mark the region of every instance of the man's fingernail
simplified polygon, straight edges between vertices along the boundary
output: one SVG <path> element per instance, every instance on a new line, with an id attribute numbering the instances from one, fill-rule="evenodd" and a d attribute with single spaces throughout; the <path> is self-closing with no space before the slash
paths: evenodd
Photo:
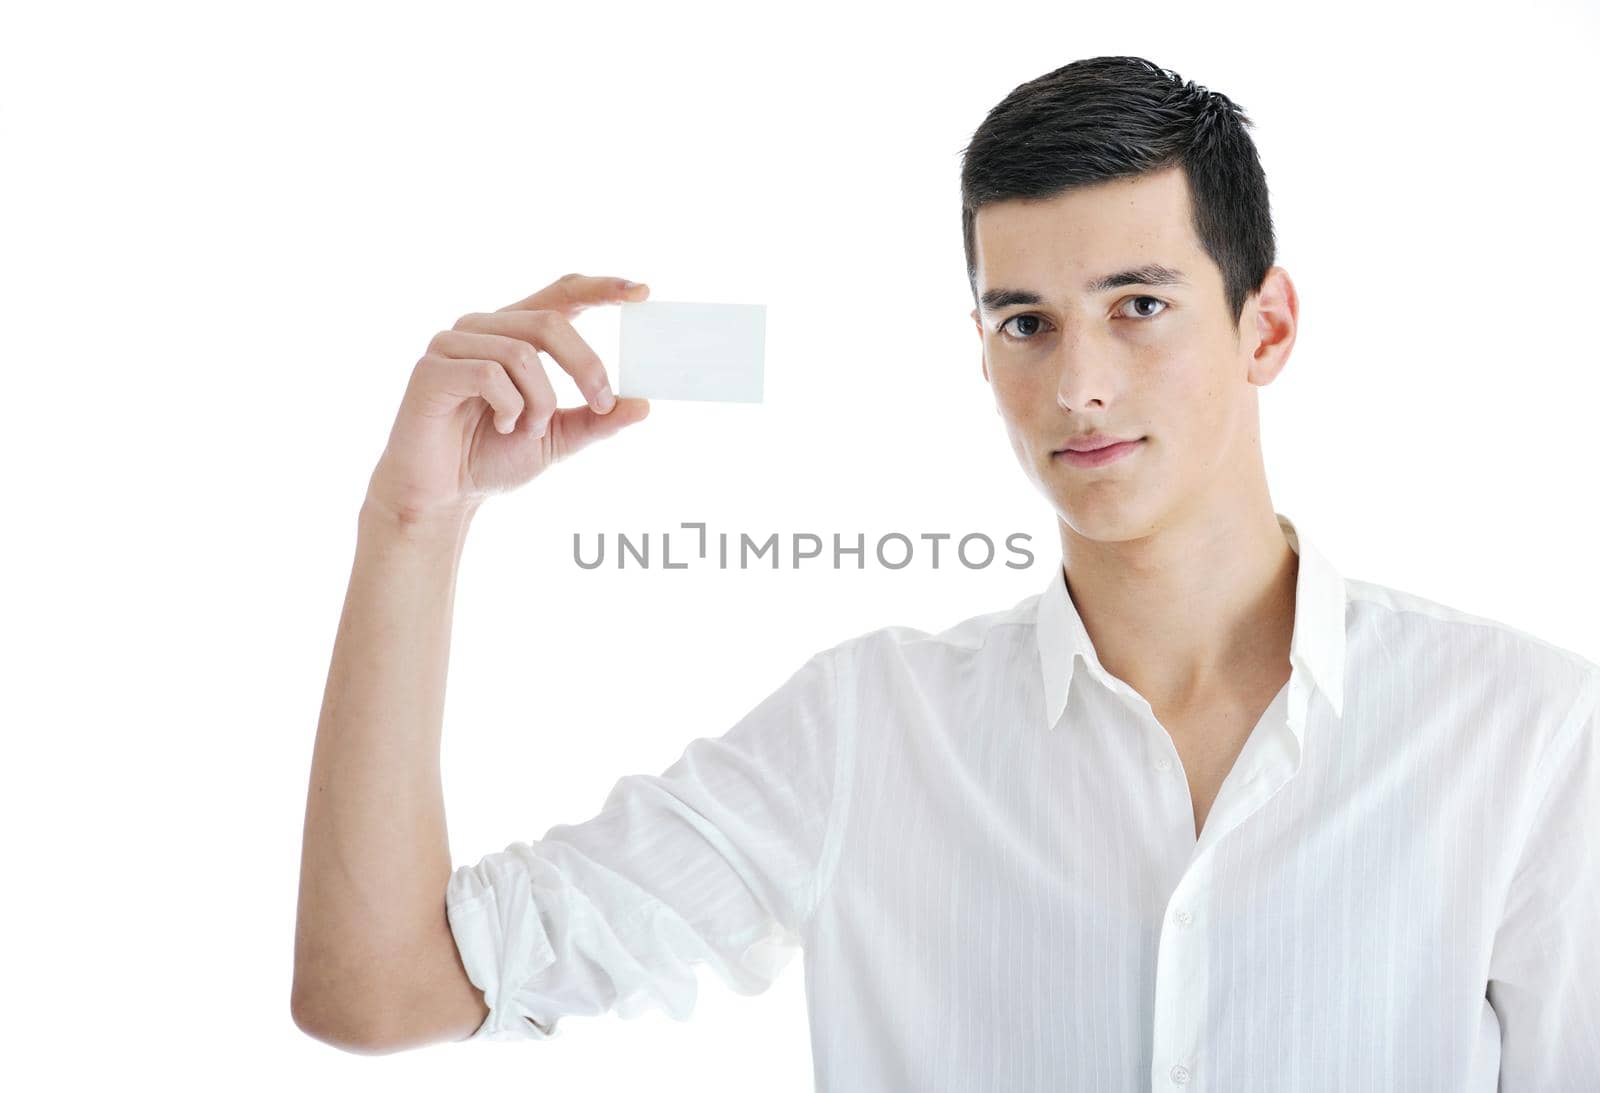
<path id="1" fill-rule="evenodd" d="M 615 398 L 608 384 L 602 387 L 597 396 L 596 402 L 598 410 L 603 413 L 608 412 L 614 407 Z"/>

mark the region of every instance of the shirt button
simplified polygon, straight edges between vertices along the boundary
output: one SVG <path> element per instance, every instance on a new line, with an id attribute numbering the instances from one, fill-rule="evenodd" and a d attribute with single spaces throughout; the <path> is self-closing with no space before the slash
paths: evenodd
<path id="1" fill-rule="evenodd" d="M 1157 761 L 1156 766 L 1158 770 L 1167 771 L 1171 766 L 1171 762 L 1169 758 L 1163 757 Z"/>
<path id="2" fill-rule="evenodd" d="M 1181 1065 L 1175 1065 L 1170 1072 L 1170 1076 L 1173 1083 L 1180 1085 L 1186 1084 L 1189 1080 L 1190 1074 L 1189 1070 L 1185 1067 Z"/>
<path id="3" fill-rule="evenodd" d="M 1188 926 L 1192 920 L 1192 916 L 1187 910 L 1179 910 L 1174 913 L 1174 921 L 1180 926 Z"/>

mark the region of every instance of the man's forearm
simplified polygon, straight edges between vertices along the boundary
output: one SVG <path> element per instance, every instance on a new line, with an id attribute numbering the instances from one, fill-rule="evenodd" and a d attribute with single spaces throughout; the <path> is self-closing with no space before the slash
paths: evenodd
<path id="1" fill-rule="evenodd" d="M 295 945 L 292 1009 L 297 1023 L 352 1043 L 395 1024 L 407 993 L 397 978 L 415 962 L 411 950 L 449 930 L 443 899 L 451 869 L 439 761 L 443 710 L 456 575 L 472 512 L 463 512 L 460 519 L 406 525 L 365 504 L 361 512 L 351 579 L 338 628 L 313 753 L 305 820 Z"/>

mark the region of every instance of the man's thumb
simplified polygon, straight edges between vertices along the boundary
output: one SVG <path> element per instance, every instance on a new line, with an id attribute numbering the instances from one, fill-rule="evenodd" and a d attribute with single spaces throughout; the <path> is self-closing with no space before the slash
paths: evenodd
<path id="1" fill-rule="evenodd" d="M 646 399 L 626 397 L 617 399 L 612 409 L 607 414 L 597 414 L 587 405 L 558 409 L 554 416 L 564 455 L 574 453 L 591 444 L 645 418 L 649 411 L 649 403 Z"/>

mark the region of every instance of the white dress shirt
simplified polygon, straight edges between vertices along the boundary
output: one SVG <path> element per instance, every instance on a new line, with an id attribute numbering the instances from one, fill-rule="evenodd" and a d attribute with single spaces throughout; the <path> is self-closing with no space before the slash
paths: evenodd
<path id="1" fill-rule="evenodd" d="M 1600 758 L 1600 665 L 1515 629 L 1376 584 L 1342 577 L 1280 513 L 1279 524 L 1299 557 L 1289 679 L 1254 727 L 1196 836 L 1190 791 L 1176 747 L 1144 697 L 1102 667 L 1057 566 L 1040 594 L 933 634 L 891 625 L 820 651 L 720 737 L 695 739 L 663 774 L 622 776 L 595 816 L 453 870 L 447 916 L 466 971 L 492 1010 L 473 1038 L 547 1038 L 563 1015 L 637 1014 L 650 1006 L 687 1020 L 696 998 L 695 962 L 706 962 L 735 992 L 758 993 L 801 951 L 818 1091 L 1426 1091 L 1473 1093 L 1600 1089 Z"/>

